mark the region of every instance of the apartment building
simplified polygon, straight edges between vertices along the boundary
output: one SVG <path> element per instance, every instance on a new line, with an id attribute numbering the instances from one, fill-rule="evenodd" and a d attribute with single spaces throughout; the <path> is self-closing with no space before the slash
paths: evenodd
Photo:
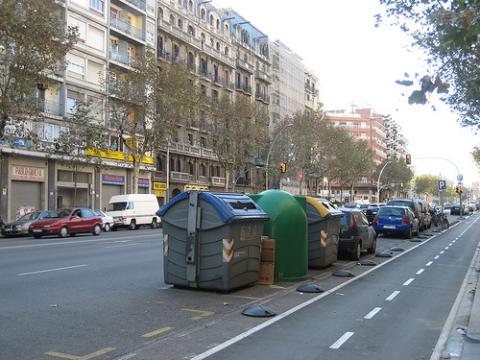
<path id="1" fill-rule="evenodd" d="M 271 80 L 269 72 L 270 64 L 268 58 L 268 37 L 247 21 L 232 9 L 219 9 L 204 1 L 179 1 L 159 0 L 158 5 L 158 22 L 157 53 L 159 60 L 165 64 L 175 63 L 184 65 L 191 73 L 203 94 L 211 97 L 214 101 L 226 96 L 233 100 L 241 96 L 246 97 L 251 101 L 267 108 L 269 101 L 269 87 Z M 170 198 L 185 190 L 193 189 L 219 191 L 224 190 L 226 185 L 225 170 L 221 167 L 208 143 L 209 138 L 206 115 L 201 112 L 198 121 L 186 127 L 179 126 L 175 137 L 169 147 L 156 155 L 157 167 L 154 182 L 154 190 L 162 203 L 165 199 L 165 190 L 167 186 L 167 161 L 169 170 L 168 186 Z M 260 174 L 252 167 L 238 178 L 237 184 L 243 191 L 251 191 Z"/>
<path id="2" fill-rule="evenodd" d="M 380 164 L 387 158 L 386 133 L 384 122 L 384 117 L 370 108 L 358 108 L 352 107 L 352 110 L 337 110 L 327 111 L 326 117 L 334 126 L 339 127 L 347 131 L 354 139 L 358 140 L 365 141 L 373 153 L 373 161 L 376 167 Z M 353 200 L 360 201 L 374 201 L 376 192 L 376 182 L 372 175 L 366 174 L 359 183 L 355 187 L 355 194 L 349 194 L 347 189 L 341 189 L 337 183 L 331 187 L 336 195 L 343 194 L 348 195 L 351 201 L 353 196 Z"/>
<path id="3" fill-rule="evenodd" d="M 49 154 L 45 150 L 53 146 L 60 135 L 68 131 L 65 120 L 74 113 L 78 102 L 90 102 L 92 111 L 90 115 L 108 125 L 105 94 L 102 89 L 106 70 L 110 67 L 117 67 L 129 72 L 132 59 L 144 54 L 146 47 L 156 48 L 156 0 L 67 0 L 58 2 L 58 12 L 65 20 L 66 24 L 77 28 L 78 40 L 75 46 L 66 56 L 66 70 L 52 75 L 49 85 L 38 85 L 37 95 L 43 111 L 43 121 L 32 123 L 31 130 L 38 136 L 39 144 L 35 149 L 26 139 L 16 139 L 14 147 L 2 147 L 1 175 L 0 214 L 4 219 L 12 220 L 26 209 L 52 209 L 74 205 L 74 198 L 77 206 L 86 206 L 97 209 L 106 207 L 111 196 L 132 191 L 132 166 L 122 148 L 118 138 L 109 138 L 111 147 L 101 153 L 101 161 L 93 163 L 93 154 L 86 151 L 85 166 L 74 172 L 67 159 Z M 155 168 L 153 158 L 146 157 L 141 167 L 139 186 L 141 192 L 150 193 L 152 186 L 152 172 Z"/>
<path id="4" fill-rule="evenodd" d="M 321 106 L 320 97 L 319 99 L 318 79 L 316 75 L 311 71 L 306 68 L 304 72 L 305 76 L 305 92 L 304 90 L 305 98 L 305 108 L 307 111 L 314 112 L 319 110 Z"/>
<path id="5" fill-rule="evenodd" d="M 386 141 L 385 139 L 387 149 L 386 152 L 388 158 L 404 158 L 407 153 L 407 147 L 408 143 L 402 132 L 400 125 L 390 116 L 384 116 L 383 122 L 384 124 L 386 135 Z"/>

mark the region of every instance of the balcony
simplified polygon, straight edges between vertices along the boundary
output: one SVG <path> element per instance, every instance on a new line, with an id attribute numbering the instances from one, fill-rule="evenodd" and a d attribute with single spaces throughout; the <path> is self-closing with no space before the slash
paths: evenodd
<path id="1" fill-rule="evenodd" d="M 255 68 L 253 64 L 251 64 L 244 60 L 239 58 L 238 57 L 236 62 L 238 67 L 239 67 L 253 74 L 255 70 Z"/>
<path id="2" fill-rule="evenodd" d="M 306 85 L 305 83 L 305 90 L 310 93 L 314 95 L 315 96 L 319 96 L 319 90 L 314 88 L 316 87 L 314 86 L 313 86 L 307 83 Z"/>
<path id="3" fill-rule="evenodd" d="M 39 98 L 38 102 L 38 106 L 41 112 L 42 112 L 46 115 L 55 116 L 62 116 L 62 112 L 61 110 L 60 103 L 58 102 L 47 100 L 40 100 Z"/>
<path id="4" fill-rule="evenodd" d="M 266 104 L 268 104 L 270 103 L 270 99 L 269 95 L 258 92 L 256 92 L 255 97 L 256 99 L 261 101 Z"/>
<path id="5" fill-rule="evenodd" d="M 211 177 L 211 185 L 215 186 L 224 187 L 226 183 L 226 179 L 223 177 Z"/>
<path id="6" fill-rule="evenodd" d="M 137 61 L 137 63 L 142 59 L 138 56 L 134 56 L 129 53 L 125 51 L 121 51 L 113 49 L 110 49 L 109 54 L 109 59 L 112 61 L 123 64 L 129 66 L 133 66 Z"/>
<path id="7" fill-rule="evenodd" d="M 201 76 L 210 81 L 211 81 L 213 77 L 212 73 L 207 70 L 209 69 L 203 68 L 200 66 L 199 65 L 197 73 Z"/>
<path id="8" fill-rule="evenodd" d="M 123 17 L 119 17 L 118 14 L 111 12 L 110 15 L 110 24 L 113 29 L 120 32 L 120 33 L 125 34 L 138 40 L 145 41 L 145 31 L 130 24 L 128 18 Z"/>
<path id="9" fill-rule="evenodd" d="M 255 72 L 255 76 L 256 78 L 268 83 L 272 83 L 272 79 L 271 76 L 264 71 L 257 69 Z"/>
<path id="10" fill-rule="evenodd" d="M 187 183 L 191 181 L 192 177 L 192 175 L 188 173 L 178 172 L 171 171 L 170 173 L 170 177 L 172 181 L 186 182 Z"/>
<path id="11" fill-rule="evenodd" d="M 235 61 L 227 55 L 218 51 L 211 47 L 207 45 L 203 44 L 201 48 L 203 51 L 212 57 L 232 67 L 235 67 Z"/>
<path id="12" fill-rule="evenodd" d="M 242 92 L 243 90 L 244 94 L 248 95 L 252 95 L 252 90 L 251 86 L 250 86 L 246 84 L 245 83 L 242 87 Z"/>
<path id="13" fill-rule="evenodd" d="M 157 58 L 162 59 L 166 61 L 170 61 L 171 60 L 171 56 L 169 52 L 168 52 L 164 49 L 160 49 L 160 47 L 157 51 Z"/>
<path id="14" fill-rule="evenodd" d="M 135 7 L 144 11 L 146 11 L 146 2 L 143 0 L 123 0 L 123 2 L 129 3 Z"/>
<path id="15" fill-rule="evenodd" d="M 170 151 L 176 153 L 192 156 L 194 157 L 210 159 L 216 160 L 217 158 L 214 153 L 213 150 L 200 147 L 186 144 L 176 143 L 175 142 L 170 144 Z M 164 146 L 163 150 L 166 151 L 166 149 Z"/>
<path id="16" fill-rule="evenodd" d="M 158 20 L 159 28 L 190 45 L 192 45 L 200 49 L 202 48 L 202 44 L 200 40 L 196 38 L 192 35 L 188 33 L 187 33 L 171 24 L 161 20 Z"/>
<path id="17" fill-rule="evenodd" d="M 209 182 L 208 177 L 204 176 L 198 176 L 197 183 L 200 185 L 204 185 L 208 186 L 209 184 Z"/>

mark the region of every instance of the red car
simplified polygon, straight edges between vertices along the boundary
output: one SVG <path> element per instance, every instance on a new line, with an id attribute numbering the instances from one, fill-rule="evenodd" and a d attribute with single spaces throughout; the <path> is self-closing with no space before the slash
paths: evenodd
<path id="1" fill-rule="evenodd" d="M 80 233 L 91 233 L 94 235 L 100 235 L 102 228 L 102 219 L 91 210 L 86 208 L 68 208 L 50 212 L 49 216 L 32 224 L 30 228 L 30 233 L 36 238 L 48 235 L 57 235 L 61 237 L 66 237 Z"/>

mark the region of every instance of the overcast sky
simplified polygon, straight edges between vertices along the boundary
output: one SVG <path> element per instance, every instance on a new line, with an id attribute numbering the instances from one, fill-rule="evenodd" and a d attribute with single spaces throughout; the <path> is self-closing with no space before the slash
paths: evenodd
<path id="1" fill-rule="evenodd" d="M 289 1 L 267 0 L 213 0 L 212 4 L 218 7 L 232 7 L 273 40 L 279 39 L 302 57 L 305 63 L 319 78 L 321 99 L 326 109 L 349 108 L 351 104 L 371 107 L 382 114 L 390 114 L 399 122 L 408 141 L 413 164 L 416 174 L 430 173 L 436 175 L 441 174 L 449 180 L 456 181 L 457 169 L 447 161 L 431 159 L 437 157 L 449 158 L 464 176 L 464 183 L 469 185 L 480 177 L 470 154 L 473 146 L 480 143 L 480 138 L 469 129 L 461 128 L 456 121 L 457 117 L 444 106 L 437 104 L 437 111 L 433 111 L 430 106 L 410 106 L 400 93 L 409 91 L 394 83 L 406 72 L 421 72 L 424 68 L 424 63 L 420 52 L 410 46 L 410 39 L 397 29 L 385 26 L 374 28 L 374 15 L 381 11 L 377 0 L 303 0 Z"/>

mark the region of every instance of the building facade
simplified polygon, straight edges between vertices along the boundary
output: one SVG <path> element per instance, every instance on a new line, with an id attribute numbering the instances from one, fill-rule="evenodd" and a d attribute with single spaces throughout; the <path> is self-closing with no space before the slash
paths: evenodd
<path id="1" fill-rule="evenodd" d="M 317 76 L 311 71 L 305 68 L 305 92 L 304 90 L 305 98 L 305 110 L 312 112 L 319 111 L 322 105 L 320 101 L 318 84 L 319 82 Z"/>
<path id="2" fill-rule="evenodd" d="M 380 165 L 387 157 L 386 136 L 387 136 L 383 121 L 385 117 L 370 108 L 356 108 L 352 107 L 351 111 L 345 110 L 334 110 L 326 112 L 326 118 L 336 127 L 342 128 L 350 134 L 354 139 L 365 142 L 372 151 L 373 155 L 373 161 L 375 166 Z M 342 202 L 344 196 L 348 197 L 349 201 L 364 201 L 373 202 L 376 198 L 376 181 L 372 174 L 365 174 L 361 181 L 354 187 L 354 194 L 350 194 L 348 189 L 343 189 L 337 184 L 333 184 L 332 189 L 336 198 Z"/>
<path id="3" fill-rule="evenodd" d="M 386 135 L 386 152 L 388 158 L 404 158 L 407 153 L 407 147 L 408 143 L 402 132 L 400 125 L 390 116 L 384 116 L 383 122 L 384 124 Z"/>

